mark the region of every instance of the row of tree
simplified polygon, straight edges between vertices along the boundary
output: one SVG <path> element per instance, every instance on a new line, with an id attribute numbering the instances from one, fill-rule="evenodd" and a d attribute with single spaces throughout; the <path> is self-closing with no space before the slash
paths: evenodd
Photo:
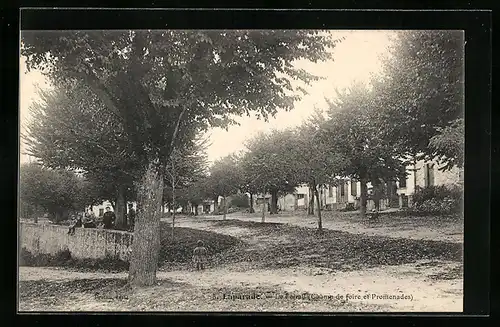
<path id="1" fill-rule="evenodd" d="M 360 203 L 362 216 L 366 213 L 367 193 L 367 184 L 371 183 L 376 193 L 384 183 L 406 178 L 406 166 L 420 160 L 438 160 L 442 170 L 463 166 L 463 96 L 463 63 L 464 45 L 463 34 L 459 32 L 427 31 L 399 32 L 390 53 L 384 62 L 383 73 L 372 77 L 370 83 L 355 83 L 345 90 L 337 91 L 335 96 L 327 100 L 328 106 L 326 112 L 317 111 L 311 118 L 298 128 L 258 135 L 247 143 L 247 152 L 242 155 L 231 155 L 215 163 L 213 170 L 220 173 L 215 180 L 221 186 L 212 188 L 213 195 L 225 197 L 239 190 L 250 194 L 267 193 L 271 195 L 271 213 L 277 213 L 278 196 L 293 192 L 298 185 L 307 184 L 314 197 L 310 198 L 309 213 L 314 215 L 314 199 L 318 208 L 318 229 L 322 229 L 319 193 L 320 186 L 337 185 L 345 176 L 361 183 Z"/>

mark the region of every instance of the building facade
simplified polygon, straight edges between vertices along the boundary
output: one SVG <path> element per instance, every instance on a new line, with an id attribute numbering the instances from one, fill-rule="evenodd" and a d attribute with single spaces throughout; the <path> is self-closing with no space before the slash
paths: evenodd
<path id="1" fill-rule="evenodd" d="M 463 170 L 455 167 L 449 171 L 439 171 L 439 167 L 437 163 L 432 161 L 418 161 L 415 165 L 407 166 L 407 177 L 398 181 L 384 183 L 379 189 L 380 209 L 412 207 L 413 203 L 413 195 L 417 189 L 432 186 L 458 184 L 463 183 Z M 337 186 L 330 185 L 321 187 L 319 191 L 320 203 L 321 207 L 326 210 L 353 210 L 359 208 L 360 204 L 361 184 L 354 180 L 347 178 L 343 178 Z M 313 195 L 309 188 L 305 185 L 298 186 L 294 193 L 279 198 L 278 205 L 282 211 L 306 210 L 309 206 L 310 200 Z M 367 191 L 368 195 L 367 208 L 369 211 L 375 207 L 374 195 L 374 189 L 371 183 L 367 183 Z M 270 196 L 266 195 L 266 201 L 270 201 Z M 314 205 L 316 208 L 317 204 L 315 199 Z M 262 200 L 262 196 L 258 199 Z M 256 206 L 255 210 L 259 210 Z"/>

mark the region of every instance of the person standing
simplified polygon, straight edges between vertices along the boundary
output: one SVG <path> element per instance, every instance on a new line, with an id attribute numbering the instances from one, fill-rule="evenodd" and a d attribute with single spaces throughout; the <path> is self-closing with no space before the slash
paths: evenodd
<path id="1" fill-rule="evenodd" d="M 193 262 L 195 263 L 197 271 L 198 270 L 203 270 L 205 267 L 206 262 L 207 264 L 207 258 L 208 252 L 205 246 L 204 245 L 203 241 L 199 240 L 197 242 L 197 247 L 194 249 L 193 254 Z"/>
<path id="2" fill-rule="evenodd" d="M 103 216 L 103 221 L 104 229 L 111 229 L 113 228 L 115 223 L 116 217 L 114 213 L 108 205 L 106 208 L 106 211 Z"/>

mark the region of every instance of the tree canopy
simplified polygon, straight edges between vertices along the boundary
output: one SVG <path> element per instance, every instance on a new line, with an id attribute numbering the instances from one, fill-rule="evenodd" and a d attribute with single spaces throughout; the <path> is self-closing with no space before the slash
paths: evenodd
<path id="1" fill-rule="evenodd" d="M 75 80 L 84 81 L 94 92 L 122 125 L 135 155 L 149 162 L 150 158 L 167 158 L 175 145 L 191 137 L 190 133 L 198 128 L 203 129 L 209 126 L 224 126 L 232 122 L 231 115 L 248 114 L 252 111 L 265 118 L 281 109 L 290 110 L 298 98 L 291 83 L 291 78 L 308 82 L 317 78 L 306 71 L 294 68 L 293 61 L 297 59 L 325 60 L 331 57 L 328 47 L 334 47 L 334 40 L 314 31 L 168 31 L 93 31 L 23 32 L 21 53 L 25 56 L 28 69 L 39 68 L 54 80 L 65 83 Z"/>
<path id="2" fill-rule="evenodd" d="M 78 211 L 83 212 L 86 206 L 93 203 L 92 194 L 87 191 L 92 187 L 90 183 L 80 176 L 76 175 L 74 172 L 62 169 L 50 169 L 36 163 L 30 163 L 21 165 L 20 172 L 20 199 L 23 203 L 43 208 L 53 219 L 60 220 L 70 211 Z"/>
<path id="3" fill-rule="evenodd" d="M 397 32 L 393 44 L 383 63 L 383 73 L 375 78 L 372 82 L 380 101 L 379 109 L 386 120 L 388 126 L 387 130 L 393 140 L 399 140 L 398 145 L 402 153 L 410 155 L 418 160 L 423 159 L 431 160 L 437 157 L 448 158 L 449 152 L 442 147 L 430 146 L 429 141 L 443 129 L 450 127 L 453 122 L 462 117 L 464 112 L 464 34 L 460 31 L 426 31 L 403 31 Z M 446 170 L 452 166 L 445 163 Z"/>

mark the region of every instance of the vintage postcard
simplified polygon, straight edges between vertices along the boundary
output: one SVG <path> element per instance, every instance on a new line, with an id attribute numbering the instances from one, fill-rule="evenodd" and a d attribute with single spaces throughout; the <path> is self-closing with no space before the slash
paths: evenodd
<path id="1" fill-rule="evenodd" d="M 463 234 L 464 90 L 464 31 L 451 30 L 164 30 L 97 30 L 21 31 L 20 84 L 19 312 L 31 311 L 292 312 L 463 312 Z"/>

